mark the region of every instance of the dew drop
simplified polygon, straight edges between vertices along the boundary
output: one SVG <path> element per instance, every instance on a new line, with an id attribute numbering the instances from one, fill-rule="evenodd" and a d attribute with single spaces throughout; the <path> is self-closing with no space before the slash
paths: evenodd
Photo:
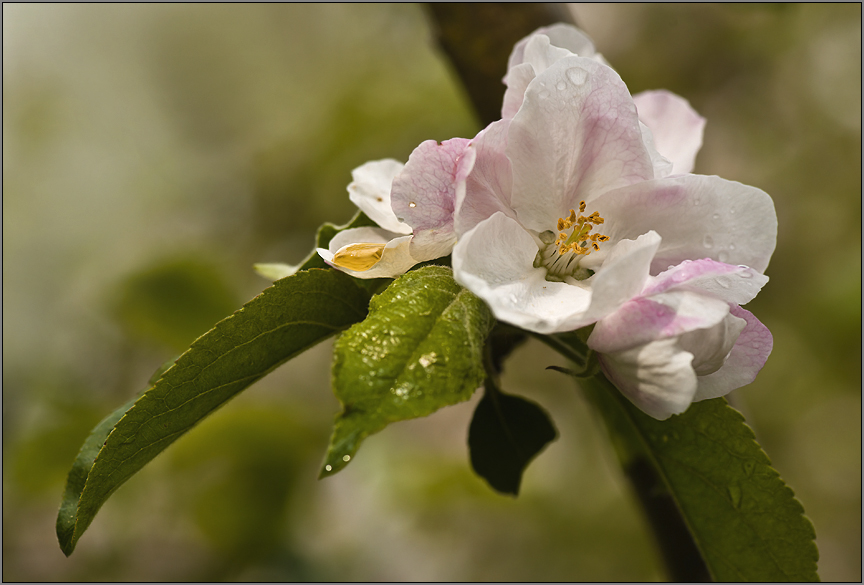
<path id="1" fill-rule="evenodd" d="M 325 466 L 325 470 L 329 472 L 330 471 L 332 471 L 332 466 L 328 464 L 328 465 Z"/>
<path id="2" fill-rule="evenodd" d="M 715 220 L 715 221 L 720 219 L 720 215 L 716 213 L 714 215 L 713 213 L 712 219 Z"/>
<path id="3" fill-rule="evenodd" d="M 748 270 L 740 273 L 739 276 L 742 278 L 747 279 L 752 278 L 753 274 L 749 269 Z M 747 267 L 741 267 L 744 268 L 749 268 Z"/>
<path id="4" fill-rule="evenodd" d="M 551 93 L 547 90 L 542 90 L 538 95 L 539 98 L 543 100 L 548 99 Z"/>
<path id="5" fill-rule="evenodd" d="M 586 80 L 588 75 L 587 71 L 578 67 L 574 67 L 567 70 L 566 73 L 567 78 L 575 85 L 582 85 Z"/>
<path id="6" fill-rule="evenodd" d="M 714 241 L 712 236 L 710 235 L 706 235 L 703 239 L 703 246 L 707 249 L 711 249 L 714 245 Z"/>
<path id="7" fill-rule="evenodd" d="M 729 289 L 730 285 L 727 279 L 723 278 L 719 278 L 718 277 L 717 282 L 721 287 Z"/>
<path id="8" fill-rule="evenodd" d="M 566 83 L 563 81 L 559 81 L 556 86 L 556 88 L 560 91 L 562 91 L 566 89 Z"/>
<path id="9" fill-rule="evenodd" d="M 342 458 L 343 461 L 346 462 L 350 461 L 351 457 L 350 455 L 344 455 Z"/>
<path id="10" fill-rule="evenodd" d="M 718 255 L 718 258 L 720 262 L 725 262 L 727 261 L 729 256 L 727 252 L 724 250 L 725 251 L 720 251 Z"/>
<path id="11" fill-rule="evenodd" d="M 738 484 L 735 484 L 728 486 L 728 492 L 733 505 L 737 509 L 741 506 L 742 493 L 741 488 Z"/>
<path id="12" fill-rule="evenodd" d="M 416 203 L 412 201 L 412 202 L 409 203 L 409 207 L 411 208 L 415 208 L 416 207 Z"/>

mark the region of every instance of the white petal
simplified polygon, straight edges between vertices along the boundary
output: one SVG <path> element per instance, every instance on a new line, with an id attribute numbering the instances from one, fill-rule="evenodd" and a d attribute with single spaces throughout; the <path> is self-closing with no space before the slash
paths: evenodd
<path id="1" fill-rule="evenodd" d="M 612 69 L 587 58 L 567 57 L 558 61 L 529 84 L 522 107 L 511 122 L 506 151 L 513 168 L 512 205 L 524 227 L 540 232 L 554 228 L 556 220 L 583 200 L 589 201 L 608 190 L 653 178 L 654 170 L 644 145 L 635 107 L 625 85 Z"/>
<path id="2" fill-rule="evenodd" d="M 722 263 L 709 259 L 693 260 L 686 260 L 650 279 L 642 295 L 647 296 L 671 290 L 685 290 L 701 292 L 729 303 L 740 305 L 746 304 L 755 297 L 768 280 L 768 277 L 747 266 L 739 266 Z"/>
<path id="3" fill-rule="evenodd" d="M 674 414 L 679 414 L 685 411 L 693 400 L 697 386 L 697 377 L 691 365 L 693 355 L 679 348 L 676 338 L 657 341 L 620 352 L 608 354 L 600 354 L 598 358 L 605 374 L 633 404 L 652 417 L 663 420 Z"/>
<path id="4" fill-rule="evenodd" d="M 752 382 L 765 363 L 773 348 L 773 339 L 769 330 L 752 313 L 734 305 L 730 310 L 731 316 L 746 320 L 746 325 L 738 337 L 723 366 L 715 372 L 698 378 L 698 387 L 694 401 L 703 400 L 726 395 L 731 391 Z"/>
<path id="5" fill-rule="evenodd" d="M 683 261 L 707 258 L 730 264 L 747 266 L 764 273 L 776 244 L 777 221 L 773 203 L 770 197 L 762 190 L 714 176 L 684 175 L 646 181 L 607 193 L 594 202 L 593 206 L 606 220 L 603 229 L 613 242 L 623 238 L 633 238 L 652 229 L 657 231 L 663 239 L 652 264 L 651 273 L 655 275 Z"/>
<path id="6" fill-rule="evenodd" d="M 623 240 L 614 245 L 602 265 L 589 281 L 592 289 L 591 305 L 585 315 L 586 324 L 596 321 L 618 309 L 621 305 L 639 294 L 647 280 L 652 258 L 661 242 L 658 234 L 652 231 L 642 235 L 634 240 Z"/>
<path id="7" fill-rule="evenodd" d="M 546 269 L 532 266 L 538 250 L 537 241 L 514 220 L 499 212 L 480 223 L 460 239 L 453 250 L 453 267 L 455 279 L 487 302 L 498 319 L 535 332 L 548 333 L 576 329 L 568 322 L 579 317 L 589 306 L 591 295 L 587 289 L 561 282 L 546 282 Z"/>
<path id="8" fill-rule="evenodd" d="M 662 178 L 672 174 L 673 163 L 658 152 L 652 132 L 640 119 L 640 128 L 643 138 L 643 142 L 651 160 L 654 171 L 654 178 Z"/>
<path id="9" fill-rule="evenodd" d="M 412 236 L 404 236 L 378 228 L 364 227 L 345 230 L 335 235 L 328 245 L 329 249 L 318 248 L 317 252 L 329 265 L 354 277 L 363 279 L 389 277 L 394 278 L 404 273 L 419 262 L 410 255 L 410 244 Z M 333 264 L 333 258 L 336 252 L 348 245 L 357 243 L 375 243 L 386 244 L 380 260 L 373 266 L 365 271 L 355 271 Z"/>
<path id="10" fill-rule="evenodd" d="M 686 99 L 664 90 L 642 92 L 633 97 L 641 121 L 651 129 L 657 150 L 673 163 L 672 174 L 684 174 L 692 172 L 697 154 L 702 145 L 704 129 L 706 121 L 692 108 Z"/>
<path id="11" fill-rule="evenodd" d="M 541 27 L 526 37 L 517 42 L 508 60 L 508 70 L 525 61 L 525 49 L 528 43 L 537 35 L 543 35 L 549 38 L 552 45 L 566 49 L 576 55 L 583 57 L 601 57 L 595 51 L 593 43 L 589 37 L 579 29 L 571 25 L 559 23 L 546 27 Z"/>
<path id="12" fill-rule="evenodd" d="M 530 82 L 534 79 L 535 75 L 533 67 L 528 63 L 521 63 L 509 69 L 504 79 L 507 88 L 504 95 L 502 109 L 502 119 L 507 120 L 512 119 L 522 105 L 524 94 Z"/>
<path id="13" fill-rule="evenodd" d="M 404 169 L 393 181 L 392 194 L 392 208 L 397 217 L 413 228 L 414 239 L 411 244 L 411 255 L 421 261 L 429 260 L 449 254 L 455 241 L 454 216 L 456 201 L 456 178 L 459 160 L 468 144 L 468 139 L 455 138 L 439 144 L 433 140 L 424 141 L 412 152 Z"/>
<path id="14" fill-rule="evenodd" d="M 746 325 L 746 321 L 728 313 L 717 325 L 708 328 L 692 330 L 680 336 L 679 345 L 694 356 L 692 366 L 697 375 L 701 377 L 718 371 L 724 364 L 740 334 Z"/>
<path id="15" fill-rule="evenodd" d="M 411 228 L 398 220 L 391 207 L 391 186 L 394 178 L 404 167 L 403 163 L 390 159 L 368 162 L 352 171 L 353 182 L 348 185 L 349 198 L 352 202 L 381 227 L 395 233 L 410 234 Z"/>
<path id="16" fill-rule="evenodd" d="M 481 221 L 490 217 L 496 212 L 501 211 L 511 217 L 515 215 L 510 207 L 512 177 L 510 163 L 505 154 L 509 124 L 508 120 L 499 120 L 491 124 L 477 135 L 471 142 L 460 160 L 457 176 L 457 212 L 455 218 L 455 230 L 457 235 L 463 234 L 471 229 Z"/>
<path id="17" fill-rule="evenodd" d="M 639 297 L 624 304 L 616 311 L 597 322 L 587 342 L 589 347 L 601 353 L 612 353 L 627 350 L 657 340 L 678 337 L 689 332 L 709 329 L 723 322 L 729 313 L 729 305 L 721 300 L 704 295 L 686 291 L 675 291 L 658 294 L 649 298 Z M 728 347 L 723 356 L 730 351 Z"/>

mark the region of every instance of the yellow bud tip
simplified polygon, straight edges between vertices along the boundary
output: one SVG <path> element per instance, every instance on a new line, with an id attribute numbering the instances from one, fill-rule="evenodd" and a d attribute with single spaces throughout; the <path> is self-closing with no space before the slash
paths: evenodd
<path id="1" fill-rule="evenodd" d="M 366 243 L 355 243 L 346 245 L 338 250 L 331 261 L 334 265 L 351 270 L 362 272 L 368 270 L 380 261 L 386 244 Z"/>

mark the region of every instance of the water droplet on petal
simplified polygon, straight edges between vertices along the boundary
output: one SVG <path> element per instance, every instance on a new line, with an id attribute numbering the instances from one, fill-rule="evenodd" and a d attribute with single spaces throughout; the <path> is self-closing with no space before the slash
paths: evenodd
<path id="1" fill-rule="evenodd" d="M 736 212 L 737 211 L 733 208 L 730 208 L 729 211 L 730 214 L 734 215 Z"/>
<path id="2" fill-rule="evenodd" d="M 693 205 L 696 206 L 700 205 L 701 204 L 701 200 L 699 197 L 695 197 L 693 200 Z"/>
<path id="3" fill-rule="evenodd" d="M 714 215 L 713 213 L 712 219 L 715 220 L 715 221 L 720 219 L 720 215 L 716 213 Z"/>
<path id="4" fill-rule="evenodd" d="M 706 235 L 703 239 L 703 246 L 707 249 L 711 249 L 714 245 L 714 241 L 712 236 L 710 235 Z"/>
<path id="5" fill-rule="evenodd" d="M 588 75 L 587 71 L 579 67 L 574 67 L 567 70 L 566 73 L 567 78 L 575 85 L 582 85 L 586 80 Z"/>
<path id="6" fill-rule="evenodd" d="M 718 258 L 720 262 L 725 262 L 727 261 L 729 256 L 727 252 L 724 250 L 725 251 L 720 251 L 718 255 Z"/>
<path id="7" fill-rule="evenodd" d="M 739 274 L 740 277 L 746 279 L 752 278 L 753 274 L 750 270 L 746 271 Z"/>
<path id="8" fill-rule="evenodd" d="M 735 250 L 736 248 L 735 244 L 733 243 L 728 246 L 729 250 Z"/>
<path id="9" fill-rule="evenodd" d="M 416 203 L 412 201 L 412 202 L 409 203 L 409 207 L 411 208 L 415 208 L 416 207 Z"/>
<path id="10" fill-rule="evenodd" d="M 562 91 L 566 89 L 566 83 L 563 81 L 559 81 L 556 86 L 556 88 L 560 91 Z"/>
<path id="11" fill-rule="evenodd" d="M 723 278 L 719 278 L 718 277 L 717 282 L 721 287 L 725 288 L 729 288 L 731 286 L 730 285 L 727 279 Z"/>
<path id="12" fill-rule="evenodd" d="M 742 495 L 742 491 L 740 486 L 736 484 L 728 486 L 728 493 L 733 505 L 736 509 L 740 507 L 741 503 Z"/>
<path id="13" fill-rule="evenodd" d="M 549 98 L 550 94 L 551 93 L 547 90 L 542 90 L 538 95 L 539 98 L 544 100 Z"/>

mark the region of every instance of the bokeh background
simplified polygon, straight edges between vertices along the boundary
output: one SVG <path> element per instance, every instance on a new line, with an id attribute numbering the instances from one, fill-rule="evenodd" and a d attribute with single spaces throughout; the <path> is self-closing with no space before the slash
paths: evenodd
<path id="1" fill-rule="evenodd" d="M 269 284 L 251 270 L 253 262 L 297 262 L 310 250 L 316 227 L 324 221 L 343 222 L 354 214 L 345 192 L 351 169 L 370 159 L 403 159 L 423 140 L 473 136 L 479 128 L 458 80 L 434 45 L 426 15 L 418 5 L 39 5 L 3 4 L 3 579 L 15 581 L 136 580 L 655 580 L 664 578 L 653 544 L 600 426 L 571 382 L 542 368 L 562 360 L 533 341 L 518 350 L 505 370 L 504 389 L 536 400 L 552 414 L 561 436 L 528 468 L 518 500 L 498 495 L 470 471 L 465 438 L 475 399 L 420 420 L 398 423 L 366 441 L 355 461 L 336 477 L 315 480 L 338 405 L 329 388 L 330 342 L 319 345 L 253 386 L 172 446 L 110 498 L 69 560 L 59 551 L 53 528 L 67 470 L 87 433 L 101 418 L 139 391 L 156 368 Z M 575 17 L 633 91 L 665 87 L 687 98 L 709 121 L 696 170 L 760 187 L 773 196 L 781 226 L 767 286 L 749 307 L 774 333 L 774 352 L 755 383 L 732 394 L 783 478 L 792 486 L 816 528 L 822 580 L 861 580 L 861 5 L 611 5 L 573 6 Z"/>

